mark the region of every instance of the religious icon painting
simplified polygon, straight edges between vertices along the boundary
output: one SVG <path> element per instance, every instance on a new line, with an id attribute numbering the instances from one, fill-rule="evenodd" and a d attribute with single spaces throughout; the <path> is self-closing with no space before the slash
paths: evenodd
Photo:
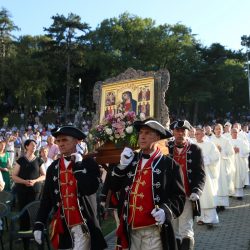
<path id="1" fill-rule="evenodd" d="M 105 99 L 105 106 L 115 105 L 115 95 L 114 91 L 109 91 L 111 92 L 107 92 Z"/>
<path id="2" fill-rule="evenodd" d="M 154 109 L 153 111 L 154 103 L 154 77 L 149 77 L 147 78 L 131 80 L 126 80 L 124 81 L 104 84 L 102 87 L 101 102 L 100 117 L 100 121 L 105 117 L 110 114 L 114 115 L 114 114 L 132 111 L 136 113 L 136 115 L 140 115 L 142 112 L 147 117 L 154 116 Z"/>
<path id="3" fill-rule="evenodd" d="M 158 71 L 150 71 L 146 72 L 141 70 L 136 70 L 132 68 L 128 68 L 127 70 L 116 76 L 114 76 L 103 81 L 99 81 L 95 83 L 93 91 L 93 100 L 96 107 L 96 112 L 93 118 L 92 123 L 97 125 L 104 120 L 102 119 L 110 115 L 114 115 L 129 112 L 134 112 L 137 116 L 141 115 L 146 117 L 153 117 L 163 124 L 169 125 L 169 111 L 166 102 L 166 93 L 169 86 L 170 79 L 170 75 L 167 69 L 161 69 Z"/>

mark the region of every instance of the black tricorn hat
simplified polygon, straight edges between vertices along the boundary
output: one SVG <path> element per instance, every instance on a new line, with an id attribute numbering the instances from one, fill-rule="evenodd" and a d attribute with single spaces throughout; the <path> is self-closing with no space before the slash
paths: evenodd
<path id="1" fill-rule="evenodd" d="M 179 120 L 172 122 L 170 125 L 170 129 L 173 130 L 177 128 L 181 128 L 190 130 L 192 126 L 191 125 L 187 120 Z"/>
<path id="2" fill-rule="evenodd" d="M 51 132 L 54 137 L 56 137 L 60 135 L 65 135 L 73 137 L 77 139 L 81 140 L 86 138 L 86 136 L 82 131 L 77 128 L 73 126 L 67 125 L 68 126 L 63 126 L 56 129 L 53 129 Z"/>
<path id="3" fill-rule="evenodd" d="M 164 126 L 154 119 L 153 118 L 149 118 L 143 121 L 135 121 L 133 125 L 137 131 L 140 131 L 141 128 L 146 126 L 147 127 L 148 127 L 159 133 L 161 139 L 165 139 L 170 138 L 173 136 L 172 133 L 168 130 L 164 128 Z"/>

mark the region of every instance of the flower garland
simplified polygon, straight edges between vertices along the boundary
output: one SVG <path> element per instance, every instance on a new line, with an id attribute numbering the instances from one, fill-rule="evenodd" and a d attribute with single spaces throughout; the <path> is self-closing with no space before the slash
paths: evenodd
<path id="1" fill-rule="evenodd" d="M 134 111 L 130 111 L 128 112 L 123 112 L 115 114 L 110 114 L 105 117 L 99 125 L 92 129 L 88 135 L 89 142 L 90 142 L 94 145 L 99 145 L 103 144 L 107 142 L 114 142 L 118 146 L 126 146 L 135 147 L 137 144 L 137 133 L 133 126 L 134 121 L 139 120 Z M 139 118 L 142 119 L 142 117 Z"/>

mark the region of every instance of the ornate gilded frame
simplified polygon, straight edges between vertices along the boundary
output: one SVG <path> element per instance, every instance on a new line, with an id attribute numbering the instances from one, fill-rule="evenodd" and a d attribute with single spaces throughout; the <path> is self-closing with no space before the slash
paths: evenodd
<path id="1" fill-rule="evenodd" d="M 93 118 L 93 124 L 96 125 L 101 121 L 104 114 L 107 102 L 105 95 L 114 91 L 114 94 L 117 95 L 117 99 L 121 100 L 121 94 L 130 88 L 132 93 L 134 91 L 140 91 L 137 89 L 143 86 L 149 86 L 151 93 L 152 99 L 151 97 L 149 101 L 150 105 L 150 116 L 155 118 L 165 126 L 168 127 L 169 121 L 169 111 L 167 106 L 165 102 L 165 95 L 167 90 L 169 86 L 170 77 L 169 73 L 166 69 L 155 72 L 151 71 L 149 72 L 145 72 L 140 70 L 136 70 L 129 68 L 123 73 L 115 77 L 108 79 L 104 81 L 99 81 L 95 83 L 93 91 L 93 100 L 96 105 L 96 113 Z M 114 106 L 111 107 L 116 107 L 119 101 L 115 101 Z M 139 96 L 137 95 L 135 99 L 138 101 Z"/>

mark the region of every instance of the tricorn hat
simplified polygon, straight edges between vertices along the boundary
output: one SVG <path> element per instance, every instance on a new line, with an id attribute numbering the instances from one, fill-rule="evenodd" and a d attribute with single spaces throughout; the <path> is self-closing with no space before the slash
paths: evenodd
<path id="1" fill-rule="evenodd" d="M 187 120 L 179 120 L 172 122 L 170 125 L 170 129 L 172 130 L 180 128 L 186 129 L 190 130 L 192 126 L 191 125 Z"/>
<path id="2" fill-rule="evenodd" d="M 173 136 L 171 132 L 168 130 L 164 128 L 164 126 L 154 119 L 153 118 L 149 118 L 143 121 L 135 121 L 133 125 L 137 131 L 140 131 L 141 128 L 146 126 L 147 127 L 148 127 L 159 133 L 161 139 L 171 138 Z"/>
<path id="3" fill-rule="evenodd" d="M 54 137 L 56 137 L 60 135 L 65 135 L 73 137 L 77 139 L 81 140 L 86 138 L 86 136 L 82 131 L 77 128 L 73 126 L 69 126 L 69 125 L 67 126 L 63 126 L 56 129 L 53 129 L 51 132 Z"/>

